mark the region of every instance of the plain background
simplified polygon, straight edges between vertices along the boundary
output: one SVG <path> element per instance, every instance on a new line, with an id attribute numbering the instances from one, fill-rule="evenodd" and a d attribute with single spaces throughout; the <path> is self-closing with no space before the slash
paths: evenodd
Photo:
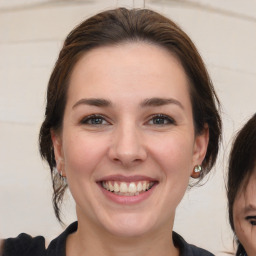
<path id="1" fill-rule="evenodd" d="M 143 7 L 143 0 L 107 0 L 103 1 L 95 0 L 74 1 L 62 0 L 0 0 L 0 238 L 16 236 L 23 231 L 32 235 L 44 235 L 48 242 L 63 230 L 55 218 L 51 204 L 51 184 L 49 172 L 47 165 L 41 161 L 38 151 L 38 134 L 40 125 L 43 119 L 45 102 L 46 87 L 52 69 L 64 39 L 70 30 L 83 20 L 100 11 L 121 6 L 130 7 Z M 231 138 L 235 133 L 256 110 L 256 0 L 169 0 L 163 1 L 146 0 L 145 7 L 155 10 L 171 18 L 181 26 L 196 44 L 207 66 L 217 92 L 222 103 L 222 114 L 224 126 L 223 141 L 217 164 L 205 185 L 187 192 L 177 211 L 175 223 L 175 229 L 188 241 L 209 250 L 217 255 L 223 255 L 223 251 L 233 251 L 233 238 L 228 224 L 224 181 L 227 165 L 227 159 L 231 143 Z M 74 206 L 72 200 L 67 195 L 67 202 L 64 206 L 63 214 L 66 225 L 75 220 Z"/>

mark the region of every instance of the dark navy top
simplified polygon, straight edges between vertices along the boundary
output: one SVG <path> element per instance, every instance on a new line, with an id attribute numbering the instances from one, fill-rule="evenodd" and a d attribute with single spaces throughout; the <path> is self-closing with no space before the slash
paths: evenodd
<path id="1" fill-rule="evenodd" d="M 65 248 L 66 246 L 66 240 L 69 234 L 74 233 L 77 229 L 77 221 L 68 226 L 64 232 L 52 241 L 46 250 L 45 245 L 45 241 L 44 237 L 40 236 L 32 238 L 32 237 L 26 234 L 22 233 L 18 237 L 14 238 L 9 238 L 4 241 L 3 253 L 2 256 L 66 256 Z M 213 256 L 213 254 L 203 249 L 197 247 L 193 245 L 187 243 L 181 236 L 174 232 L 173 233 L 173 238 L 174 244 L 180 251 L 180 256 Z"/>

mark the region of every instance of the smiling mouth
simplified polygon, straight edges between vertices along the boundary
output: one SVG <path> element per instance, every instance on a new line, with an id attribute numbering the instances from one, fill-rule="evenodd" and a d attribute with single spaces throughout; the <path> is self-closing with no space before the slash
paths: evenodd
<path id="1" fill-rule="evenodd" d="M 157 182 L 149 181 L 144 181 L 130 182 L 110 181 L 103 181 L 102 180 L 101 185 L 104 189 L 113 193 L 120 196 L 136 196 L 142 193 L 144 193 L 151 189 L 156 183 Z"/>

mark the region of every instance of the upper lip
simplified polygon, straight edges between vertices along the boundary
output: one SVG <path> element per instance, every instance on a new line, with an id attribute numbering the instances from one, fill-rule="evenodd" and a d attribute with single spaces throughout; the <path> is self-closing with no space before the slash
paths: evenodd
<path id="1" fill-rule="evenodd" d="M 156 182 L 157 180 L 153 178 L 147 176 L 139 175 L 128 176 L 120 175 L 108 175 L 110 176 L 105 176 L 98 180 L 98 182 L 107 181 L 117 181 L 128 182 L 145 181 L 149 181 Z"/>

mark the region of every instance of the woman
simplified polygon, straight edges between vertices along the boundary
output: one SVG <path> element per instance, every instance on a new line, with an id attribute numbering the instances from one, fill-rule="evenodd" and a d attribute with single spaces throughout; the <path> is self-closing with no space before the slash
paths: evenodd
<path id="1" fill-rule="evenodd" d="M 237 237 L 238 249 L 236 255 L 239 256 L 256 256 L 256 150 L 256 113 L 245 125 L 238 134 L 235 140 L 230 154 L 229 165 L 227 191 L 229 211 L 229 219 L 231 227 Z"/>
<path id="2" fill-rule="evenodd" d="M 211 253 L 186 243 L 182 237 L 171 231 L 174 223 L 175 211 L 187 188 L 190 176 L 200 180 L 210 171 L 216 160 L 221 130 L 221 122 L 218 110 L 219 102 L 203 62 L 194 45 L 185 33 L 172 21 L 150 10 L 129 10 L 122 8 L 98 14 L 80 24 L 67 37 L 49 81 L 45 117 L 40 133 L 40 149 L 42 157 L 47 160 L 51 170 L 54 191 L 53 202 L 56 215 L 60 221 L 60 207 L 67 183 L 76 203 L 77 222 L 70 225 L 64 233 L 50 243 L 46 255 L 162 255 L 212 255 Z M 13 240 L 6 240 L 7 246 L 11 244 Z"/>

